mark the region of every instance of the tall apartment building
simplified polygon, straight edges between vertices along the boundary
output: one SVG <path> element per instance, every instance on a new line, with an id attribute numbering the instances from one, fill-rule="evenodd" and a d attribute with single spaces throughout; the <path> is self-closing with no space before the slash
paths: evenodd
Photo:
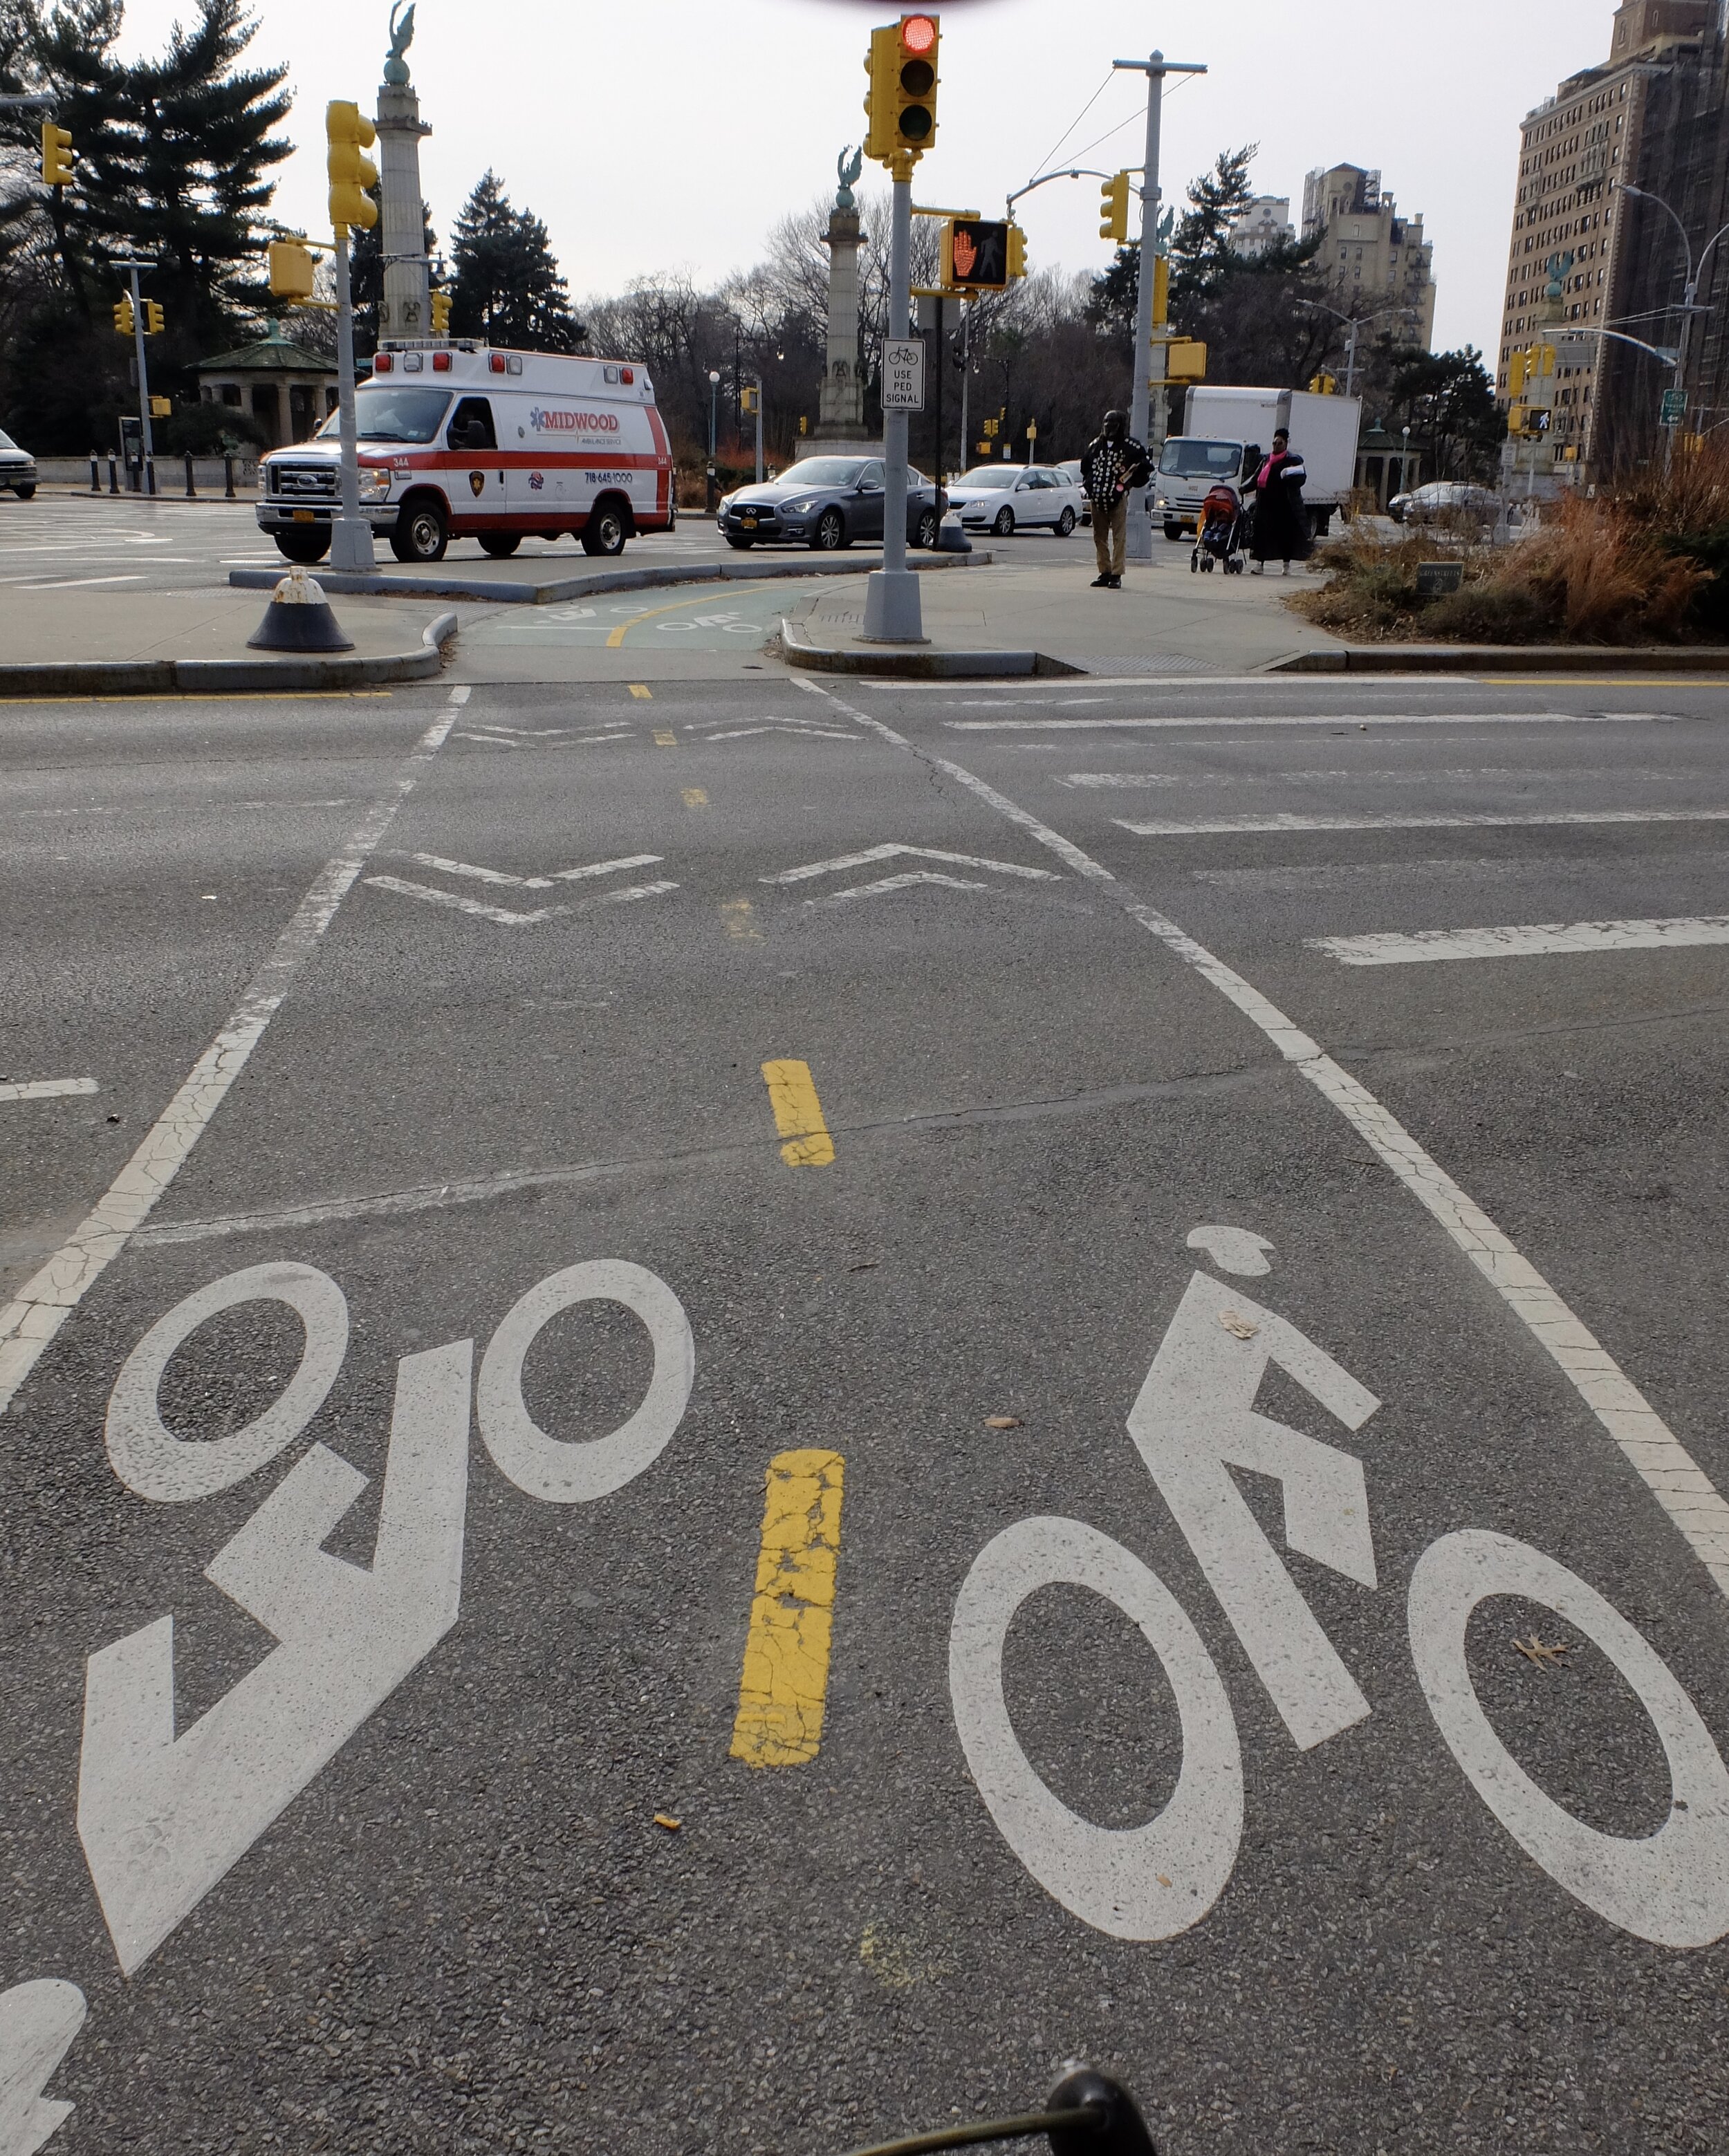
<path id="1" fill-rule="evenodd" d="M 1294 243 L 1297 233 L 1291 219 L 1289 198 L 1256 197 L 1230 227 L 1229 241 L 1232 252 L 1248 259 L 1259 259 L 1280 246 Z"/>
<path id="2" fill-rule="evenodd" d="M 1701 165 L 1700 130 L 1681 116 L 1713 109 L 1712 80 L 1720 80 L 1725 0 L 1623 0 L 1613 16 L 1609 59 L 1571 76 L 1525 120 L 1496 380 L 1505 404 L 1513 350 L 1534 343 L 1555 344 L 1559 359 L 1550 434 L 1543 444 L 1520 446 L 1518 470 L 1577 480 L 1604 474 L 1616 459 L 1649 451 L 1662 389 L 1674 379 L 1658 360 L 1592 331 L 1612 327 L 1661 347 L 1678 342 L 1683 248 L 1663 210 L 1618 192 L 1623 182 L 1651 188 L 1675 203 L 1678 149 Z"/>
<path id="3" fill-rule="evenodd" d="M 1405 322 L 1389 319 L 1385 328 L 1401 341 L 1428 348 L 1432 346 L 1436 293 L 1433 274 L 1433 248 L 1425 241 L 1423 218 L 1401 218 L 1392 194 L 1382 191 L 1381 172 L 1342 165 L 1310 172 L 1304 186 L 1303 231 L 1304 241 L 1323 236 L 1315 264 L 1342 296 L 1341 305 L 1366 318 L 1384 308 L 1406 311 Z"/>

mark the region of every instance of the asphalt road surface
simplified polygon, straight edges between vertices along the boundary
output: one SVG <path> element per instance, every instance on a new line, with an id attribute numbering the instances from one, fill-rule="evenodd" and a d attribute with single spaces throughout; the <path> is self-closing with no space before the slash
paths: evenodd
<path id="1" fill-rule="evenodd" d="M 1723 1123 L 1729 798 L 1721 686 L 1438 683 L 823 688 L 762 682 L 8 708 L 3 727 L 2 1395 L 0 2149 L 87 2149 L 808 2155 L 1030 2104 L 1077 2056 L 1121 2074 L 1169 2151 L 1717 2152 L 1729 2118 L 1729 1537 Z"/>

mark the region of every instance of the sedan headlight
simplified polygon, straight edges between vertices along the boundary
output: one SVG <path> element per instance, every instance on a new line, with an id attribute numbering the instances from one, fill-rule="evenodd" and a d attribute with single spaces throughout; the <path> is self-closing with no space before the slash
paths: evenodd
<path id="1" fill-rule="evenodd" d="M 392 482 L 392 475 L 387 469 L 362 467 L 358 474 L 360 498 L 363 501 L 377 501 L 388 497 Z"/>
<path id="2" fill-rule="evenodd" d="M 819 497 L 812 496 L 802 499 L 785 506 L 789 513 L 800 516 L 808 515 L 816 509 Z"/>

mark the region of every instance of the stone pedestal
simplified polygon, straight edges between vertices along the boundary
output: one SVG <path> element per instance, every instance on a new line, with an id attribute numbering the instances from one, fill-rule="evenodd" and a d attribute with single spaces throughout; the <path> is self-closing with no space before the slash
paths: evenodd
<path id="1" fill-rule="evenodd" d="M 824 240 L 831 253 L 826 367 L 821 393 L 819 421 L 810 449 L 831 453 L 839 447 L 854 449 L 863 439 L 863 389 L 859 357 L 859 250 L 862 238 L 857 209 L 836 206 Z"/>
<path id="2" fill-rule="evenodd" d="M 425 253 L 423 200 L 419 166 L 419 141 L 432 130 L 420 121 L 418 97 L 410 84 L 386 82 L 379 90 L 377 112 L 382 209 L 379 231 L 384 264 L 378 341 L 427 338 L 430 336 L 430 268 Z"/>

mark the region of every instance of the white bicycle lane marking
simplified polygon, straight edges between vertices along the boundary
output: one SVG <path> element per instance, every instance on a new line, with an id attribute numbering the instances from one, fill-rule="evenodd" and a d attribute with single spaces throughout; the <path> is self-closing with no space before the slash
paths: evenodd
<path id="1" fill-rule="evenodd" d="M 978 1556 L 959 1593 L 951 1625 L 949 1675 L 957 1731 L 976 1784 L 1003 1837 L 1037 1882 L 1075 1916 L 1113 1938 L 1167 1941 L 1201 1922 L 1224 1893 L 1233 1872 L 1245 1816 L 1242 1749 L 1227 1687 L 1191 1621 L 1156 1574 L 1121 1545 L 1076 1519 L 1032 1517 L 1002 1529 Z M 1418 1560 L 1409 1588 L 1408 1639 L 1421 1686 L 1438 1732 L 1472 1787 L 1515 1841 L 1561 1887 L 1621 1931 L 1670 1949 L 1701 1948 L 1729 1933 L 1729 1771 L 1690 1697 L 1649 1645 L 1593 1589 L 1545 1553 L 1500 1533 L 1473 1529 L 1442 1535 Z M 1283 1369 L 1351 1431 L 1361 1428 L 1380 1403 L 1283 1317 L 1203 1273 L 1194 1274 L 1127 1419 L 1130 1434 L 1262 1684 L 1299 1749 L 1323 1745 L 1372 1712 L 1229 1471 L 1246 1469 L 1281 1486 L 1286 1546 L 1374 1591 L 1378 1588 L 1366 1480 L 1360 1458 L 1257 1413 L 1253 1404 L 1269 1364 Z M 1009 1627 L 1033 1594 L 1055 1584 L 1079 1585 L 1111 1602 L 1135 1625 L 1161 1663 L 1181 1719 L 1181 1765 L 1174 1793 L 1150 1821 L 1131 1830 L 1102 1829 L 1070 1810 L 1046 1784 L 1019 1744 L 1006 1705 L 1002 1668 Z M 1654 1835 L 1625 1838 L 1587 1827 L 1543 1791 L 1506 1748 L 1480 1706 L 1466 1660 L 1466 1629 L 1476 1604 L 1491 1596 L 1518 1596 L 1553 1611 L 1594 1642 L 1638 1697 L 1663 1745 L 1672 1787 L 1670 1817 Z M 1228 1269 L 1264 1274 L 1266 1240 L 1205 1228 L 1190 1236 Z"/>
<path id="2" fill-rule="evenodd" d="M 1366 1088 L 1245 978 L 1157 910 L 1145 904 L 1092 856 L 966 768 L 919 746 L 824 688 L 800 677 L 796 684 L 908 754 L 947 774 L 1083 876 L 1114 894 L 1124 911 L 1206 979 L 1259 1029 L 1284 1057 L 1332 1104 L 1464 1253 L 1563 1372 L 1726 1596 L 1729 1598 L 1729 1505 L 1607 1350 L 1505 1235 Z"/>
<path id="3" fill-rule="evenodd" d="M 424 769 L 440 747 L 471 692 L 466 685 L 453 690 L 445 709 L 423 734 L 394 784 L 369 808 L 344 846 L 327 861 L 226 1022 L 95 1209 L 0 1313 L 0 1414 L 6 1411 L 69 1316 L 164 1195 L 268 1028 L 303 964 L 316 949 L 368 858 L 386 834 Z"/>

